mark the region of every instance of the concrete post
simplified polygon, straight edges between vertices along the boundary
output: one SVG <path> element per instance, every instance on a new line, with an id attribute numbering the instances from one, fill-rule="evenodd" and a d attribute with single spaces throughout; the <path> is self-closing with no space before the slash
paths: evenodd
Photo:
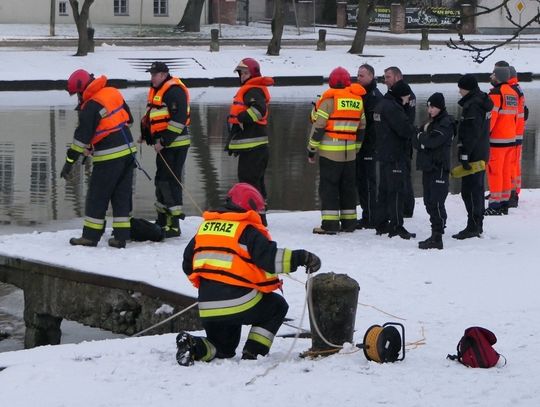
<path id="1" fill-rule="evenodd" d="M 346 342 L 352 343 L 353 337 L 358 296 L 360 288 L 357 282 L 353 279 L 344 274 L 326 273 L 316 275 L 311 281 L 311 289 L 308 293 L 311 297 L 308 303 L 310 306 L 310 322 L 312 337 L 312 346 L 311 351 L 336 350 L 334 348 L 325 343 L 317 331 L 315 327 L 313 319 L 315 319 L 316 325 L 326 340 L 335 345 L 341 345 Z"/>
<path id="2" fill-rule="evenodd" d="M 421 37 L 420 46 L 420 50 L 428 50 L 430 49 L 428 36 L 428 32 L 429 32 L 428 28 L 422 28 L 421 31 Z"/>
<path id="3" fill-rule="evenodd" d="M 390 18 L 390 31 L 393 33 L 405 33 L 406 22 L 405 13 L 405 8 L 402 4 L 398 3 L 392 3 L 390 7 L 391 7 Z"/>
<path id="4" fill-rule="evenodd" d="M 219 30 L 217 29 L 211 29 L 211 34 L 210 51 L 213 52 L 219 52 Z"/>
<path id="5" fill-rule="evenodd" d="M 61 329 L 60 329 L 62 318 L 56 317 L 46 314 L 40 314 L 34 313 L 28 317 L 25 309 L 25 323 L 26 327 L 24 344 L 26 349 L 46 345 L 56 345 L 60 343 L 61 337 Z"/>
<path id="6" fill-rule="evenodd" d="M 472 34 L 476 33 L 476 18 L 474 17 L 475 11 L 475 7 L 470 4 L 461 4 L 461 18 L 462 34 Z"/>
<path id="7" fill-rule="evenodd" d="M 319 40 L 318 38 L 317 45 L 317 51 L 325 51 L 326 49 L 326 39 L 325 41 L 326 35 L 326 30 L 324 29 L 320 29 L 318 32 Z"/>
<path id="8" fill-rule="evenodd" d="M 343 2 L 339 1 L 337 2 L 336 15 L 336 23 L 338 28 L 345 28 L 347 24 L 347 2 Z"/>

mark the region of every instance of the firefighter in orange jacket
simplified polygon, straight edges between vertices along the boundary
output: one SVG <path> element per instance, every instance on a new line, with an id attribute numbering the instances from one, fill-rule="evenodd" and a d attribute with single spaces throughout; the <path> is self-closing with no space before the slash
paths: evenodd
<path id="1" fill-rule="evenodd" d="M 249 58 L 243 58 L 235 69 L 239 76 L 241 86 L 233 98 L 228 119 L 228 126 L 229 132 L 228 141 L 224 149 L 231 155 L 238 156 L 238 167 L 237 171 L 238 181 L 253 185 L 261 194 L 266 201 L 267 195 L 264 178 L 269 158 L 267 125 L 268 123 L 270 95 L 267 87 L 274 85 L 274 80 L 270 77 L 262 76 L 259 63 L 255 59 Z"/>
<path id="2" fill-rule="evenodd" d="M 510 78 L 510 70 L 506 67 L 496 67 L 490 78 L 494 87 L 490 90 L 489 95 L 494 104 L 491 114 L 490 125 L 490 156 L 488 166 L 488 182 L 490 191 L 489 204 L 484 215 L 498 215 L 507 214 L 510 196 L 512 168 L 516 134 L 516 122 L 518 111 L 518 95 L 507 82 Z"/>
<path id="3" fill-rule="evenodd" d="M 356 228 L 356 206 L 357 202 L 355 182 L 356 170 L 356 155 L 360 148 L 363 140 L 366 123 L 362 98 L 366 93 L 364 88 L 358 83 L 351 84 L 350 75 L 346 69 L 339 67 L 333 70 L 329 77 L 329 84 L 330 88 L 323 93 L 317 102 L 311 114 L 312 127 L 308 145 L 308 159 L 310 163 L 315 163 L 315 153 L 319 151 L 319 171 L 320 175 L 319 190 L 321 205 L 322 219 L 321 226 L 313 229 L 313 233 L 322 234 L 335 234 L 340 231 L 353 232 Z"/>
<path id="4" fill-rule="evenodd" d="M 199 314 L 207 337 L 196 337 L 186 332 L 179 333 L 176 340 L 177 348 L 176 361 L 183 366 L 190 366 L 196 361 L 209 361 L 215 358 L 233 358 L 240 341 L 242 325 L 252 325 L 243 349 L 242 359 L 256 359 L 258 355 L 267 355 L 274 337 L 283 322 L 289 306 L 282 296 L 273 292 L 282 286 L 278 275 L 294 272 L 298 266 L 306 266 L 306 273 L 317 272 L 322 264 L 316 255 L 305 250 L 292 250 L 278 247 L 263 224 L 259 212 L 264 211 L 264 199 L 257 189 L 246 183 L 237 183 L 228 192 L 224 208 L 204 213 L 202 222 L 195 237 L 191 240 L 184 251 L 183 270 L 198 291 Z"/>
<path id="5" fill-rule="evenodd" d="M 141 136 L 140 143 L 144 139 L 148 145 L 152 145 L 157 154 L 156 159 L 155 190 L 156 200 L 155 206 L 157 213 L 156 223 L 163 228 L 165 237 L 176 237 L 181 235 L 179 220 L 184 218 L 183 207 L 182 174 L 190 143 L 188 127 L 190 123 L 190 101 L 188 89 L 180 79 L 170 75 L 168 66 L 164 62 L 156 61 L 147 70 L 151 75 L 151 85 L 147 99 L 147 110 L 141 121 Z"/>
<path id="6" fill-rule="evenodd" d="M 518 96 L 518 112 L 516 122 L 516 144 L 514 150 L 514 161 L 512 175 L 512 188 L 509 203 L 509 207 L 518 207 L 519 197 L 521 189 L 521 169 L 522 151 L 523 139 L 525 131 L 525 124 L 528 118 L 528 110 L 524 93 L 519 83 L 516 70 L 513 66 L 509 66 L 510 76 L 508 83 L 517 94 Z"/>
<path id="7" fill-rule="evenodd" d="M 67 90 L 70 95 L 78 94 L 79 123 L 75 131 L 73 141 L 67 152 L 66 162 L 60 174 L 62 178 L 67 179 L 79 155 L 92 156 L 93 168 L 86 197 L 85 216 L 82 237 L 70 239 L 70 245 L 96 246 L 105 230 L 105 216 L 110 201 L 113 213 L 113 237 L 108 240 L 109 247 L 124 248 L 130 237 L 130 223 L 132 204 L 132 181 L 136 149 L 128 126 L 133 121 L 130 111 L 121 94 L 116 88 L 107 86 L 107 79 L 104 75 L 96 78 L 82 68 L 73 72 L 67 82 Z"/>

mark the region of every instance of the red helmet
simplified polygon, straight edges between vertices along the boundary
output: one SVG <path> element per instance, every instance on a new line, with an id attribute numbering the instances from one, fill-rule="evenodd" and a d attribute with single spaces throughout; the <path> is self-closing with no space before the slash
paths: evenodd
<path id="1" fill-rule="evenodd" d="M 260 67 L 259 63 L 254 59 L 252 58 L 243 58 L 237 66 L 234 71 L 239 71 L 244 70 L 249 72 L 251 78 L 252 77 L 259 77 L 261 76 Z"/>
<path id="2" fill-rule="evenodd" d="M 251 185 L 247 183 L 237 183 L 231 188 L 227 194 L 227 199 L 233 204 L 245 210 L 254 210 L 258 212 L 264 212 L 265 208 L 265 203 L 264 199 L 261 194 L 256 188 Z"/>
<path id="3" fill-rule="evenodd" d="M 329 80 L 329 86 L 332 88 L 344 88 L 350 86 L 351 82 L 350 74 L 345 68 L 341 67 L 337 67 L 330 73 Z"/>
<path id="4" fill-rule="evenodd" d="M 93 79 L 93 76 L 85 70 L 80 69 L 73 72 L 70 76 L 67 82 L 67 90 L 71 96 L 76 93 L 82 93 Z"/>

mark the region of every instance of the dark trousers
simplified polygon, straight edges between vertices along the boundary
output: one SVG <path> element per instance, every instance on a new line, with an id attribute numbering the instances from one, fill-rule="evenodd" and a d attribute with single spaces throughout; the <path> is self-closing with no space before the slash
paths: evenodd
<path id="1" fill-rule="evenodd" d="M 405 170 L 405 189 L 403 198 L 404 200 L 404 208 L 403 212 L 405 217 L 410 218 L 413 216 L 415 204 L 414 189 L 413 191 L 411 168 L 411 159 L 407 159 L 405 165 L 406 163 Z"/>
<path id="2" fill-rule="evenodd" d="M 239 182 L 244 182 L 252 185 L 260 192 L 264 199 L 266 199 L 267 195 L 264 178 L 269 159 L 269 152 L 267 144 L 252 150 L 242 151 L 239 152 L 239 158 L 237 174 Z"/>
<path id="3" fill-rule="evenodd" d="M 177 215 L 180 209 L 176 209 L 183 205 L 183 200 L 182 187 L 178 181 L 182 181 L 182 174 L 188 151 L 188 146 L 183 147 L 167 148 L 162 149 L 160 153 L 156 155 L 155 192 L 157 203 L 159 208 L 176 208 L 172 212 Z"/>
<path id="4" fill-rule="evenodd" d="M 256 327 L 265 329 L 275 335 L 279 329 L 283 322 L 288 310 L 288 305 L 284 298 L 280 295 L 275 293 L 267 293 L 254 307 L 242 312 L 228 316 L 209 318 L 202 318 L 202 324 L 206 332 L 207 338 L 216 348 L 216 358 L 229 358 L 234 357 L 241 338 L 241 329 L 243 325 L 252 325 L 252 329 Z M 254 355 L 266 355 L 270 348 L 249 338 L 244 345 L 244 350 Z M 201 357 L 204 355 L 196 355 L 196 359 Z"/>
<path id="5" fill-rule="evenodd" d="M 380 162 L 380 177 L 377 200 L 376 225 L 378 228 L 388 222 L 391 228 L 395 228 L 403 226 L 404 197 L 406 178 L 406 162 Z"/>
<path id="6" fill-rule="evenodd" d="M 340 227 L 340 221 L 342 229 L 354 229 L 356 226 L 356 191 L 355 181 L 356 173 L 356 161 L 338 162 L 322 157 L 319 160 L 319 193 L 321 204 L 321 210 L 323 214 L 322 228 L 331 231 L 338 231 Z M 325 219 L 326 214 L 334 214 L 334 219 Z"/>
<path id="7" fill-rule="evenodd" d="M 132 210 L 132 187 L 134 164 L 134 158 L 130 155 L 121 158 L 94 163 L 86 197 L 85 214 L 86 218 L 91 218 L 97 225 L 98 221 L 103 221 L 103 228 L 96 228 L 84 225 L 82 237 L 95 241 L 99 241 L 104 231 L 105 226 L 104 222 L 107 210 L 110 202 L 112 207 L 113 215 L 113 225 L 117 219 L 121 226 L 113 227 L 113 235 L 120 240 L 129 240 L 130 236 L 129 218 Z"/>
<path id="8" fill-rule="evenodd" d="M 485 206 L 484 191 L 485 193 L 485 170 L 477 173 L 463 177 L 461 185 L 461 195 L 467 211 L 467 228 L 478 231 L 481 233 L 483 229 L 483 222 Z"/>
<path id="9" fill-rule="evenodd" d="M 429 171 L 425 171 L 422 173 L 423 195 L 423 201 L 427 212 L 430 218 L 432 232 L 437 233 L 444 234 L 444 230 L 447 218 L 447 213 L 445 207 L 445 202 L 449 189 L 449 172 L 441 169 L 439 170 Z"/>
<path id="10" fill-rule="evenodd" d="M 376 161 L 372 152 L 363 152 L 361 148 L 356 157 L 356 186 L 358 194 L 359 203 L 362 209 L 362 213 L 361 218 L 367 222 L 370 226 L 374 226 L 374 219 L 376 204 L 377 193 L 376 176 Z"/>

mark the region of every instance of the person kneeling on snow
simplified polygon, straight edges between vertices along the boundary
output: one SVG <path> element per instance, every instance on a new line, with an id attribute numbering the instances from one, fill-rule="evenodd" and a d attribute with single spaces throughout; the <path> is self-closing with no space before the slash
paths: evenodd
<path id="1" fill-rule="evenodd" d="M 278 247 L 263 224 L 259 212 L 264 212 L 265 200 L 257 189 L 246 183 L 238 183 L 231 188 L 227 195 L 224 207 L 214 211 L 206 211 L 197 233 L 184 250 L 183 270 L 194 286 L 198 288 L 198 301 L 199 314 L 207 337 L 197 337 L 181 331 L 176 338 L 178 363 L 183 366 L 193 365 L 194 361 L 209 361 L 215 358 L 233 358 L 240 341 L 242 325 L 252 325 L 242 353 L 242 359 L 256 359 L 258 355 L 267 355 L 275 335 L 283 322 L 288 310 L 288 304 L 282 296 L 273 292 L 283 285 L 278 274 L 294 272 L 300 266 L 306 266 L 306 273 L 314 273 L 320 269 L 322 261 L 314 254 L 305 250 L 294 250 Z"/>

